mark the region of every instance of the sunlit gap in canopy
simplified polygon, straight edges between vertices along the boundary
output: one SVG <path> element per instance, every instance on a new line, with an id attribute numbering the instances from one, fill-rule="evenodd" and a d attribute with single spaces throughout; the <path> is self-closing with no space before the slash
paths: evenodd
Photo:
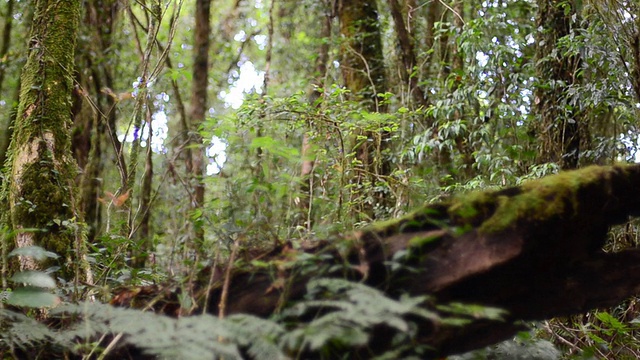
<path id="1" fill-rule="evenodd" d="M 217 97 L 224 102 L 224 108 L 238 109 L 243 103 L 245 94 L 252 93 L 261 94 L 264 80 L 264 71 L 258 71 L 252 62 L 244 58 L 237 71 L 233 71 L 229 76 L 229 88 L 220 92 Z M 154 106 L 156 111 L 152 116 L 152 125 L 153 134 L 150 145 L 153 152 L 163 154 L 167 152 L 165 142 L 168 136 L 168 116 L 166 106 L 170 100 L 170 95 L 163 92 L 155 96 Z M 206 154 L 209 160 L 206 170 L 207 175 L 214 175 L 219 173 L 226 160 L 226 141 L 213 135 L 206 150 Z M 136 136 L 140 136 L 141 146 L 146 148 L 148 141 L 148 129 L 130 129 L 125 138 L 125 134 L 118 135 L 119 141 L 133 142 Z M 139 80 L 132 83 L 134 90 L 131 95 L 136 96 Z M 213 116 L 216 112 L 214 108 L 209 108 L 209 115 Z M 260 46 L 265 39 L 260 38 L 255 40 Z M 148 84 L 148 89 L 152 88 L 153 84 Z"/>
<path id="2" fill-rule="evenodd" d="M 491 68 L 490 61 L 495 61 L 493 49 L 489 48 L 484 51 L 476 51 L 475 58 L 477 65 L 481 70 L 478 77 L 481 81 L 493 83 L 492 76 L 496 74 Z M 529 115 L 533 93 L 532 88 L 527 88 L 534 83 L 534 78 L 530 77 L 529 79 L 522 80 L 522 87 L 518 90 L 521 98 L 524 103 L 518 106 L 518 110 L 522 118 L 516 122 L 517 127 L 524 125 L 524 118 Z M 522 53 L 520 49 L 520 45 L 510 36 L 505 36 L 505 45 L 512 49 L 517 57 L 521 57 Z M 485 106 L 489 106 L 489 91 L 481 89 L 477 91 L 477 99 Z M 536 42 L 532 34 L 527 34 L 525 37 L 527 45 L 532 45 Z M 500 46 L 500 41 L 497 37 L 493 37 L 491 41 L 493 45 Z M 485 2 L 484 5 L 486 7 L 492 5 Z M 508 65 L 504 63 L 500 65 L 506 68 Z M 496 6 L 494 3 L 492 6 Z"/>
<path id="3" fill-rule="evenodd" d="M 224 101 L 224 108 L 239 109 L 243 102 L 245 94 L 252 93 L 262 94 L 262 87 L 264 80 L 264 71 L 258 71 L 252 62 L 244 58 L 237 71 L 232 71 L 229 75 L 228 83 L 231 85 L 227 90 L 220 91 L 218 97 Z M 219 173 L 226 159 L 226 151 L 227 143 L 223 140 L 213 135 L 210 146 L 207 149 L 207 155 L 210 160 L 206 170 L 208 175 L 213 175 Z M 212 107 L 209 112 L 212 116 L 215 111 Z"/>
<path id="4" fill-rule="evenodd" d="M 151 125 L 153 132 L 150 146 L 152 151 L 156 153 L 167 153 L 164 144 L 168 134 L 168 128 L 167 124 L 168 120 L 165 110 L 165 104 L 169 102 L 170 96 L 163 92 L 155 95 L 154 107 L 156 111 L 152 116 Z M 148 143 L 149 135 L 148 130 L 144 123 L 142 129 L 135 128 L 127 129 L 126 133 L 122 133 L 118 135 L 119 141 L 133 142 L 138 136 L 140 139 L 140 146 L 146 148 Z M 140 83 L 140 77 L 132 85 L 134 89 L 131 94 L 134 98 L 138 96 L 138 90 Z M 153 82 L 149 82 L 146 87 L 151 90 L 154 84 Z"/>

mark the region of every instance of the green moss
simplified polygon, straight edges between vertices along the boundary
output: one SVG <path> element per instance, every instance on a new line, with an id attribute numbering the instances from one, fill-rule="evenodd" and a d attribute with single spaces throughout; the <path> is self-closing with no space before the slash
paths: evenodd
<path id="1" fill-rule="evenodd" d="M 73 215 L 69 197 L 69 189 L 62 184 L 69 183 L 53 167 L 52 162 L 41 161 L 25 166 L 21 179 L 22 187 L 16 197 L 17 203 L 13 206 L 12 217 L 12 222 L 26 228 L 40 229 L 44 231 L 36 233 L 36 242 L 41 246 L 60 255 L 64 256 L 69 251 L 73 240 L 54 222 L 71 219 Z M 47 158 L 43 155 L 40 159 Z"/>
<path id="2" fill-rule="evenodd" d="M 409 245 L 413 247 L 417 247 L 422 248 L 430 244 L 432 244 L 442 238 L 442 234 L 434 233 L 433 235 L 427 236 L 417 236 L 409 240 Z"/>
<path id="3" fill-rule="evenodd" d="M 447 215 L 440 209 L 443 205 L 437 206 L 430 205 L 425 207 L 417 209 L 412 212 L 401 217 L 378 222 L 372 224 L 367 227 L 365 231 L 368 233 L 374 233 L 382 237 L 391 235 L 397 233 L 401 233 L 410 232 L 414 230 L 424 230 L 428 228 L 443 228 L 447 227 L 447 221 L 442 217 Z"/>
<path id="4" fill-rule="evenodd" d="M 428 205 L 400 218 L 374 223 L 362 232 L 360 236 L 384 238 L 395 234 L 420 232 L 442 229 L 452 236 L 459 236 L 475 228 L 481 234 L 499 233 L 526 224 L 544 223 L 554 219 L 570 219 L 586 208 L 580 203 L 580 199 L 591 200 L 588 196 L 589 191 L 600 193 L 607 188 L 606 184 L 615 172 L 626 172 L 627 166 L 622 165 L 613 167 L 604 167 L 594 166 L 575 171 L 566 172 L 525 183 L 521 186 L 497 191 L 488 191 L 459 194 L 447 202 L 433 205 Z M 411 247 L 423 247 L 440 238 L 439 235 L 417 236 L 409 240 Z"/>
<path id="5" fill-rule="evenodd" d="M 69 0 L 64 2 L 52 1 L 37 1 L 30 36 L 29 53 L 22 73 L 20 98 L 13 136 L 9 153 L 10 158 L 7 162 L 10 166 L 7 190 L 11 214 L 10 218 L 14 229 L 40 229 L 34 235 L 36 244 L 65 257 L 74 249 L 74 233 L 61 226 L 63 221 L 74 218 L 73 189 L 74 180 L 77 174 L 70 149 L 71 102 L 72 76 L 76 33 L 78 29 L 80 5 L 78 0 Z"/>
<path id="6" fill-rule="evenodd" d="M 563 173 L 528 182 L 520 187 L 496 192 L 481 192 L 457 196 L 448 211 L 455 224 L 469 224 L 473 226 L 477 226 L 480 233 L 497 233 L 515 227 L 521 222 L 527 222 L 544 221 L 554 217 L 571 216 L 577 212 L 580 206 L 577 194 L 585 185 L 599 179 L 606 178 L 612 168 L 595 166 L 576 171 Z"/>

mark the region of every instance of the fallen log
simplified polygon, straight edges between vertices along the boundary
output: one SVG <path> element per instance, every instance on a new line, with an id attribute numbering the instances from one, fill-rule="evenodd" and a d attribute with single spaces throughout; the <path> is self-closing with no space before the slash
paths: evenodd
<path id="1" fill-rule="evenodd" d="M 640 250 L 628 250 L 617 253 L 606 253 L 602 251 L 609 227 L 627 221 L 629 217 L 640 213 L 640 165 L 607 167 L 592 167 L 551 176 L 503 190 L 460 194 L 440 203 L 425 206 L 401 218 L 376 224 L 348 237 L 315 242 L 297 249 L 286 246 L 263 259 L 259 267 L 249 265 L 236 267 L 232 275 L 227 300 L 223 302 L 227 314 L 244 313 L 267 317 L 304 298 L 309 280 L 319 277 L 342 277 L 380 289 L 393 299 L 404 295 L 429 295 L 431 300 L 425 306 L 439 314 L 441 320 L 453 315 L 439 305 L 456 303 L 473 304 L 500 308 L 507 312 L 502 319 L 470 318 L 465 324 L 453 326 L 437 320 L 420 322 L 418 341 L 431 347 L 429 357 L 443 356 L 482 347 L 508 338 L 523 328 L 522 321 L 538 320 L 580 313 L 591 309 L 612 306 L 640 291 Z M 214 287 L 206 287 L 209 274 L 203 274 L 201 297 L 211 313 L 218 314 L 222 293 L 222 275 L 215 275 Z M 353 349 L 354 356 L 361 357 L 381 352 L 390 344 L 383 329 L 372 335 L 366 350 Z M 114 297 L 113 305 L 130 306 L 134 296 L 125 290 Z"/>

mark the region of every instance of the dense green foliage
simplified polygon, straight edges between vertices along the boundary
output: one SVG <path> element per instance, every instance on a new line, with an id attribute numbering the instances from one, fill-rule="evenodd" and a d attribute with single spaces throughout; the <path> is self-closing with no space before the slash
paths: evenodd
<path id="1" fill-rule="evenodd" d="M 252 260 L 252 255 L 287 241 L 298 244 L 363 227 L 374 220 L 399 216 L 416 207 L 462 191 L 510 186 L 562 170 L 574 156 L 578 166 L 636 161 L 638 153 L 640 95 L 639 4 L 614 0 L 378 1 L 378 24 L 384 59 L 365 59 L 360 72 L 370 76 L 367 64 L 383 64 L 386 88 L 366 89 L 376 99 L 360 98 L 346 85 L 343 59 L 353 43 L 341 36 L 337 13 L 343 5 L 330 1 L 256 0 L 218 1 L 212 8 L 208 74 L 193 74 L 194 3 L 178 1 L 140 1 L 132 3 L 105 0 L 83 2 L 74 69 L 63 69 L 75 78 L 72 113 L 73 152 L 80 169 L 77 182 L 84 218 L 50 219 L 46 224 L 87 233 L 88 258 L 93 270 L 93 285 L 62 278 L 55 268 L 13 274 L 8 268 L 13 239 L 21 231 L 43 231 L 47 229 L 14 229 L 8 216 L 8 204 L 0 198 L 0 237 L 3 241 L 3 300 L 10 305 L 36 306 L 85 297 L 108 303 L 112 289 L 122 285 L 145 285 L 170 281 L 184 285 L 181 307 L 199 313 L 190 286 L 201 269 L 235 259 L 238 267 Z M 403 316 L 428 317 L 417 298 L 390 299 L 362 285 L 319 280 L 309 285 L 314 289 L 326 287 L 339 297 L 307 300 L 267 320 L 238 315 L 218 320 L 208 316 L 175 319 L 99 305 L 69 305 L 51 310 L 53 320 L 77 314 L 64 330 L 54 330 L 18 313 L 1 308 L 1 352 L 46 343 L 83 356 L 97 350 L 96 335 L 111 333 L 151 354 L 169 358 L 197 358 L 212 352 L 231 359 L 245 351 L 251 355 L 272 354 L 269 358 L 290 358 L 309 348 L 327 357 L 365 343 L 374 326 L 385 325 L 398 333 L 393 351 L 380 358 L 420 355 L 421 347 L 410 348 L 413 327 Z M 549 355 L 620 358 L 638 353 L 636 298 L 615 309 L 542 324 L 525 342 L 541 345 Z M 14 35 L 0 39 L 0 195 L 5 197 L 11 162 L 5 161 L 20 88 L 20 73 L 33 42 L 26 38 L 33 14 L 25 1 L 0 1 L 0 27 Z M 188 113 L 194 77 L 208 76 L 208 110 L 205 122 L 194 124 Z M 613 232 L 608 250 L 638 245 L 637 224 L 631 223 Z M 566 19 L 566 34 L 552 41 L 538 15 L 544 9 Z M 334 309 L 299 327 L 287 321 L 287 314 L 309 315 L 319 308 Z M 196 177 L 190 163 L 195 152 L 205 152 L 206 177 Z M 398 4 L 409 42 L 404 42 L 392 4 Z M 206 201 L 198 205 L 194 190 L 204 183 Z M 514 355 L 513 345 L 501 345 L 498 352 Z M 21 256 L 55 256 L 34 250 Z M 554 77 L 545 69 L 555 69 L 567 76 Z M 169 330 L 150 335 L 147 330 L 158 327 Z M 10 291 L 12 281 L 27 286 Z M 550 349 L 542 339 L 553 342 L 559 350 Z M 368 34 L 355 34 L 356 40 L 366 41 Z"/>

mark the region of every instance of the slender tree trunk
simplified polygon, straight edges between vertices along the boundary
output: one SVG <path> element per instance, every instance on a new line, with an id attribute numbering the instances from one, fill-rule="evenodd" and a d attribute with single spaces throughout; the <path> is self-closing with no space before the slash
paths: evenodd
<path id="1" fill-rule="evenodd" d="M 379 101 L 378 94 L 384 93 L 387 89 L 382 48 L 381 35 L 376 2 L 364 0 L 341 0 L 339 4 L 338 13 L 340 24 L 340 32 L 344 39 L 341 49 L 341 67 L 344 84 L 351 92 L 353 97 L 360 100 L 371 112 L 386 112 L 386 106 Z M 376 217 L 375 210 L 376 205 L 385 207 L 388 199 L 382 191 L 368 191 L 377 187 L 376 183 L 384 176 L 390 174 L 390 166 L 382 154 L 387 146 L 388 134 L 378 128 L 377 131 L 363 130 L 355 136 L 356 141 L 355 150 L 357 162 L 356 189 L 359 193 L 359 199 L 354 203 L 359 204 L 355 215 L 362 220 L 371 220 Z"/>
<path id="2" fill-rule="evenodd" d="M 306 132 L 303 136 L 303 140 L 301 152 L 302 157 L 301 178 L 301 195 L 300 204 L 302 224 L 309 232 L 312 226 L 311 205 L 313 191 L 313 184 L 312 173 L 314 166 L 314 156 L 311 152 L 311 140 Z M 312 105 L 321 99 L 323 95 L 319 89 L 324 89 L 324 80 L 327 70 L 327 64 L 329 57 L 329 42 L 325 40 L 330 39 L 332 26 L 332 14 L 328 4 L 325 1 L 325 7 L 323 7 L 323 23 L 320 36 L 322 42 L 319 48 L 319 54 L 316 60 L 313 87 L 309 94 L 309 103 Z"/>
<path id="3" fill-rule="evenodd" d="M 534 110 L 538 118 L 537 130 L 540 143 L 539 160 L 543 162 L 558 162 L 563 169 L 577 168 L 580 154 L 580 122 L 579 115 L 575 110 L 576 105 L 568 106 L 567 101 L 567 89 L 573 84 L 578 83 L 577 75 L 581 62 L 580 56 L 576 54 L 568 54 L 564 51 L 558 49 L 560 39 L 571 34 L 572 28 L 578 24 L 571 19 L 577 14 L 575 1 L 553 0 L 539 0 L 538 5 L 537 28 L 542 29 L 538 39 L 536 54 L 538 85 L 535 91 Z M 567 6 L 571 7 L 568 12 Z"/>
<path id="4" fill-rule="evenodd" d="M 205 150 L 203 146 L 203 140 L 199 132 L 199 128 L 204 121 L 208 106 L 207 93 L 209 63 L 210 35 L 211 31 L 210 20 L 210 14 L 211 0 L 196 0 L 195 29 L 193 76 L 190 117 L 191 123 L 189 138 L 192 145 L 191 156 L 186 167 L 191 170 L 194 181 L 194 191 L 191 203 L 193 211 L 201 211 L 204 203 L 205 188 L 203 180 L 205 165 L 204 161 Z M 204 238 L 204 232 L 201 221 L 195 221 L 195 236 L 196 248 L 200 251 Z"/>
<path id="5" fill-rule="evenodd" d="M 474 176 L 472 167 L 475 160 L 473 154 L 473 150 L 469 142 L 467 133 L 456 137 L 455 141 L 457 149 L 460 153 L 462 160 L 461 172 L 466 180 Z M 456 41 L 451 46 L 452 65 L 452 69 L 455 75 L 454 84 L 454 90 L 458 90 L 460 87 L 464 78 L 464 53 Z M 454 25 L 457 38 L 464 30 L 465 15 L 464 1 L 458 0 L 453 7 Z M 454 112 L 454 119 L 457 121 L 465 121 L 464 106 Z M 467 122 L 467 128 L 471 129 L 472 124 Z"/>
<path id="6" fill-rule="evenodd" d="M 441 24 L 441 30 L 442 32 L 439 36 L 439 50 L 440 72 L 440 76 L 442 80 L 446 80 L 451 71 L 450 60 L 449 32 L 449 28 L 450 24 L 447 22 L 450 12 L 451 11 L 442 5 L 440 16 L 438 20 Z"/>
<path id="7" fill-rule="evenodd" d="M 135 222 L 139 214 L 132 205 L 132 198 L 141 148 L 141 133 L 148 118 L 148 111 L 150 111 L 152 105 L 148 97 L 149 87 L 148 89 L 151 73 L 151 59 L 156 43 L 156 30 L 160 25 L 160 21 L 162 18 L 162 9 L 159 2 L 153 2 L 147 9 L 147 21 L 148 27 L 146 30 L 147 36 L 145 50 L 140 49 L 142 56 L 142 68 L 133 113 L 132 125 L 133 129 L 133 140 L 131 143 L 130 160 L 128 168 L 125 173 L 127 180 L 120 196 L 124 196 L 125 200 L 123 206 L 128 208 L 128 218 L 125 224 L 118 231 L 129 239 L 134 239 L 137 226 Z M 129 252 L 134 258 L 137 253 L 136 249 L 129 248 Z M 128 8 L 133 21 L 134 15 L 130 8 Z"/>
<path id="8" fill-rule="evenodd" d="M 140 207 L 142 214 L 139 227 L 138 236 L 139 241 L 138 248 L 135 254 L 135 258 L 133 264 L 136 267 L 140 268 L 144 266 L 148 257 L 148 253 L 151 249 L 150 231 L 151 209 L 151 198 L 153 175 L 153 153 L 151 144 L 153 135 L 152 120 L 151 110 L 148 106 L 146 109 L 146 121 L 148 125 L 148 134 L 145 161 L 145 169 L 142 181 L 140 193 Z"/>
<path id="9" fill-rule="evenodd" d="M 453 9 L 454 13 L 454 25 L 457 37 L 459 36 L 464 29 L 464 20 L 465 16 L 464 7 L 464 2 L 461 0 L 455 2 Z M 457 42 L 452 43 L 452 67 L 456 72 L 461 73 L 464 71 L 463 67 L 464 55 L 459 47 Z"/>
<path id="10" fill-rule="evenodd" d="M 8 190 L 8 198 L 13 229 L 17 232 L 15 245 L 19 247 L 37 245 L 62 256 L 58 262 L 62 267 L 60 276 L 66 279 L 74 277 L 80 265 L 87 265 L 82 256 L 85 252 L 84 238 L 76 224 L 82 218 L 76 207 L 76 195 L 75 180 L 77 166 L 71 154 L 70 132 L 71 120 L 71 94 L 73 87 L 74 50 L 79 21 L 80 5 L 79 0 L 70 0 L 64 2 L 41 0 L 36 2 L 36 8 L 31 30 L 27 63 L 23 69 L 21 81 L 22 87 L 11 147 L 12 154 Z M 35 269 L 42 266 L 29 258 L 20 258 L 20 264 L 22 269 Z M 89 277 L 88 267 L 82 267 L 83 278 Z M 34 231 L 28 229 L 37 229 L 46 231 Z"/>

